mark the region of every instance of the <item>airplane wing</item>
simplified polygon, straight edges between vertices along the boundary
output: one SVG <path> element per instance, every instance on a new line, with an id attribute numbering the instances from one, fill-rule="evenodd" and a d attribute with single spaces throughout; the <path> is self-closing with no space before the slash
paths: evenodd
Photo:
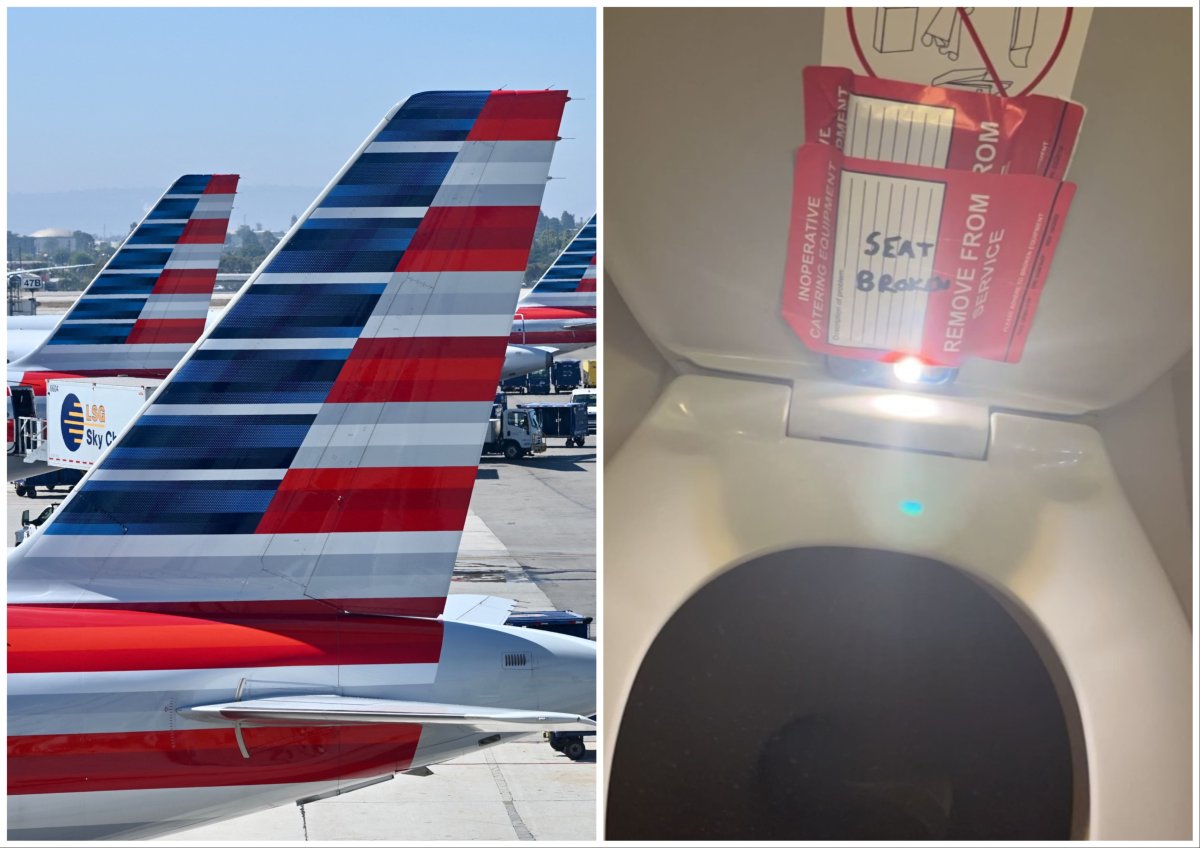
<path id="1" fill-rule="evenodd" d="M 584 716 L 541 711 L 326 695 L 302 695 L 256 699 L 182 708 L 178 712 L 199 720 L 237 722 L 250 726 L 284 726 L 295 725 L 314 726 L 395 723 L 454 725 L 481 732 L 538 732 L 544 730 L 594 730 L 597 722 Z"/>
<path id="2" fill-rule="evenodd" d="M 63 270 L 87 267 L 97 264 L 94 262 L 86 263 L 70 265 L 47 266 L 32 268 L 10 268 L 7 272 L 10 276 L 14 274 L 23 273 L 37 273 L 55 270 Z"/>

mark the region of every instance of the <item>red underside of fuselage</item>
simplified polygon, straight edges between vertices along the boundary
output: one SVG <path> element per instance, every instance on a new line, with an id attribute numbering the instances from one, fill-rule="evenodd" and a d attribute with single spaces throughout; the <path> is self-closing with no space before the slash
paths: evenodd
<path id="1" fill-rule="evenodd" d="M 138 733 L 70 734 L 10 737 L 8 751 L 8 791 L 9 795 L 301 783 L 378 776 L 410 768 L 420 740 L 421 725 L 394 724 L 343 727 L 249 728 L 242 730 L 249 757 L 242 756 L 233 728 Z"/>
<path id="2" fill-rule="evenodd" d="M 514 329 L 509 336 L 509 342 L 515 344 L 559 345 L 572 344 L 592 344 L 596 342 L 596 327 L 594 323 L 573 329 L 565 327 L 549 328 L 544 324 L 535 327 L 534 322 L 560 321 L 588 321 L 595 322 L 597 313 L 595 306 L 564 307 L 540 306 L 527 306 L 518 309 L 514 317 Z"/>
<path id="3" fill-rule="evenodd" d="M 197 669 L 420 663 L 438 663 L 442 645 L 442 624 L 438 620 L 344 615 L 323 604 L 303 605 L 303 613 L 286 613 L 287 604 L 271 603 L 258 608 L 248 603 L 236 615 L 204 617 L 118 608 L 76 608 L 9 605 L 9 674 L 77 674 L 81 695 L 92 685 L 101 696 L 106 684 L 92 675 L 105 672 L 146 672 L 151 691 L 155 672 Z M 421 733 L 420 725 L 394 724 L 373 726 L 244 728 L 243 735 L 250 757 L 242 756 L 233 727 L 92 733 L 80 726 L 80 732 L 9 736 L 7 789 L 11 795 L 93 791 L 302 783 L 382 775 L 411 767 Z"/>
<path id="4" fill-rule="evenodd" d="M 596 343 L 596 332 L 593 328 L 585 330 L 565 330 L 530 332 L 513 332 L 509 338 L 509 342 L 515 344 L 542 345 L 587 344 Z"/>

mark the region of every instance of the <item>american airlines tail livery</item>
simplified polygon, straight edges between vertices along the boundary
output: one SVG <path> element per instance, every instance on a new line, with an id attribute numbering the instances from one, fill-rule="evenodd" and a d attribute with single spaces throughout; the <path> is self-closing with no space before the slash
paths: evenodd
<path id="1" fill-rule="evenodd" d="M 563 91 L 465 91 L 417 94 L 390 111 L 141 412 L 45 525 L 10 554 L 8 592 L 8 836 L 12 839 L 132 838 L 164 834 L 281 804 L 323 797 L 542 729 L 587 727 L 595 710 L 595 644 L 558 634 L 440 619 L 566 97 Z"/>
<path id="2" fill-rule="evenodd" d="M 519 303 L 513 320 L 503 377 L 517 376 L 547 367 L 557 354 L 596 345 L 597 316 L 596 273 L 596 215 L 593 215 L 559 255 L 528 294 Z"/>
<path id="3" fill-rule="evenodd" d="M 13 451 L 16 407 L 22 416 L 46 418 L 46 381 L 54 378 L 121 376 L 164 378 L 204 331 L 239 175 L 185 175 L 176 180 L 135 228 L 50 333 L 23 356 L 7 365 L 9 480 L 45 471 L 47 466 L 27 463 Z"/>

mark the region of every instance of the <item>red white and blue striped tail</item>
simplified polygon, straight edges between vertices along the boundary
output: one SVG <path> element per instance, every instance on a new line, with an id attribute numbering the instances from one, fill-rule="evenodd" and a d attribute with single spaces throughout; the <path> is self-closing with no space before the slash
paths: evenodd
<path id="1" fill-rule="evenodd" d="M 292 610 L 314 601 L 352 611 L 436 617 L 443 609 L 515 308 L 567 96 L 562 90 L 419 93 L 391 111 L 267 259 L 211 329 L 43 528 L 9 555 L 9 603 L 108 604 L 152 610 Z"/>
<path id="2" fill-rule="evenodd" d="M 37 372 L 56 372 L 82 376 L 119 374 L 164 377 L 203 333 L 238 182 L 238 175 L 185 175 L 176 180 L 135 228 L 40 346 L 9 366 L 10 371 L 29 371 L 30 381 L 38 384 Z"/>
<path id="3" fill-rule="evenodd" d="M 522 302 L 522 307 L 535 305 L 561 307 L 596 307 L 596 294 L 597 216 L 594 214 L 559 255 Z"/>

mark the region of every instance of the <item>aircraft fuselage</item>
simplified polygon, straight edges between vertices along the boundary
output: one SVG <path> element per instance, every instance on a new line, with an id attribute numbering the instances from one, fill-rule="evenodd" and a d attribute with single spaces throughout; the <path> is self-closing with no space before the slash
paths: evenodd
<path id="1" fill-rule="evenodd" d="M 182 604 L 133 609 L 101 605 L 74 607 L 9 605 L 8 834 L 10 839 L 78 839 L 156 836 L 273 806 L 338 793 L 399 771 L 435 763 L 523 734 L 475 732 L 464 726 L 403 723 L 240 727 L 240 736 L 233 721 L 201 721 L 186 712 L 189 707 L 278 696 L 329 695 L 587 713 L 593 709 L 594 645 L 586 640 L 520 629 L 409 617 L 345 614 L 314 600 L 245 604 Z"/>
<path id="2" fill-rule="evenodd" d="M 511 344 L 524 345 L 546 345 L 564 352 L 596 344 L 596 306 L 588 306 L 520 306 L 516 312 L 509 340 Z"/>

